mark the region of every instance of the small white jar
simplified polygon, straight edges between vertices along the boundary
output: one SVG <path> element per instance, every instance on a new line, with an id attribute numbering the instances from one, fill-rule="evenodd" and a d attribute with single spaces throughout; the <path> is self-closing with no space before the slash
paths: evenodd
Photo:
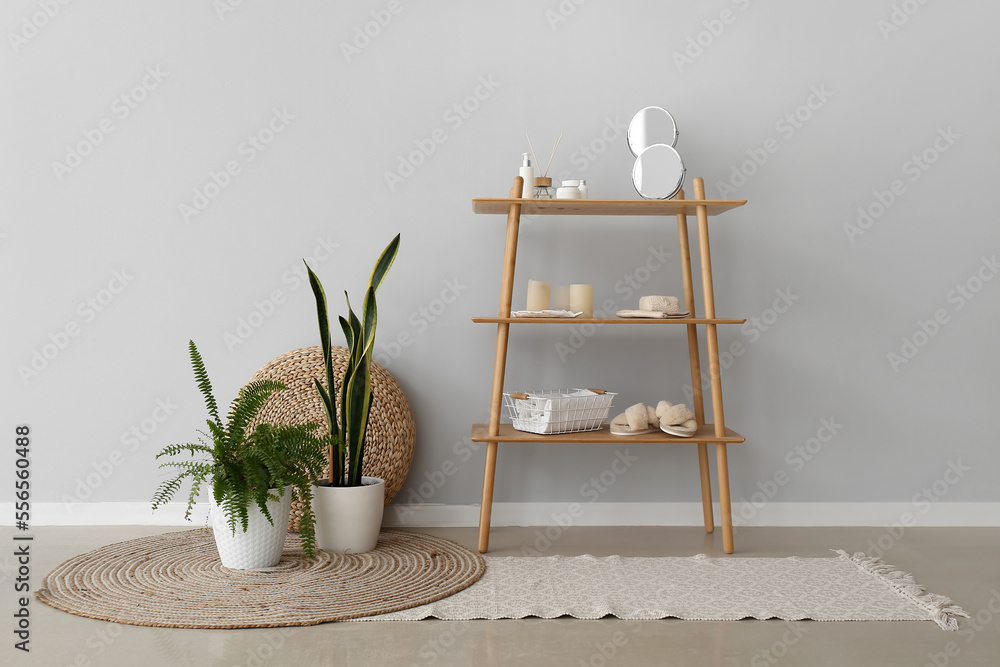
<path id="1" fill-rule="evenodd" d="M 556 199 L 578 199 L 582 198 L 582 194 L 580 190 L 580 180 L 562 180 L 562 186 L 557 189 L 556 194 Z"/>

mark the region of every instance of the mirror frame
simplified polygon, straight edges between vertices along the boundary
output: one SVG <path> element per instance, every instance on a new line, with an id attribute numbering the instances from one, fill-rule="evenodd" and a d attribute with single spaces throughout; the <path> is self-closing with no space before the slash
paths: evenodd
<path id="1" fill-rule="evenodd" d="M 680 154 L 670 145 L 662 144 L 654 144 L 644 149 L 636 159 L 632 172 L 632 180 L 633 186 L 637 193 L 645 199 L 651 199 L 664 200 L 673 198 L 679 192 L 683 186 L 686 174 L 686 167 Z M 654 157 L 653 152 L 660 153 L 666 150 L 675 157 L 680 165 L 680 174 L 674 189 L 667 194 L 662 196 L 655 196 L 648 194 L 641 189 L 637 179 L 636 171 L 640 169 L 644 156 Z"/>
<path id="2" fill-rule="evenodd" d="M 647 148 L 653 145 L 660 144 L 666 144 L 671 147 L 675 147 L 679 136 L 675 119 L 665 108 L 657 106 L 648 106 L 641 109 L 635 114 L 630 122 L 627 132 L 627 144 L 631 153 L 637 158 Z M 644 120 L 643 116 L 655 110 L 664 113 L 669 120 L 673 128 L 673 132 L 669 142 L 664 138 L 657 138 L 652 142 L 642 146 L 636 146 L 637 141 L 636 137 L 640 123 L 644 124 Z"/>

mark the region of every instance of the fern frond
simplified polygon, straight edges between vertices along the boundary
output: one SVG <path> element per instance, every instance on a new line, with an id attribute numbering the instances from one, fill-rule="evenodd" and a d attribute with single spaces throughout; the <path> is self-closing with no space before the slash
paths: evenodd
<path id="1" fill-rule="evenodd" d="M 228 422 L 225 430 L 232 442 L 242 442 L 246 436 L 245 432 L 248 425 L 257 415 L 275 392 L 286 390 L 285 384 L 270 380 L 258 380 L 250 383 L 243 387 L 231 405 Z"/>
<path id="2" fill-rule="evenodd" d="M 183 480 L 187 475 L 184 472 L 171 479 L 163 482 L 154 493 L 152 500 L 152 508 L 154 511 L 170 501 L 180 487 Z"/>
<path id="3" fill-rule="evenodd" d="M 216 423 L 220 423 L 217 404 L 213 394 L 213 389 L 201 356 L 193 340 L 189 340 L 189 352 L 197 384 L 205 400 L 210 415 Z"/>
<path id="4" fill-rule="evenodd" d="M 199 452 L 212 453 L 212 449 L 202 444 L 192 443 L 184 443 L 182 444 L 173 444 L 169 445 L 156 455 L 157 460 L 163 456 L 174 456 L 184 452 L 189 452 L 192 456 Z"/>

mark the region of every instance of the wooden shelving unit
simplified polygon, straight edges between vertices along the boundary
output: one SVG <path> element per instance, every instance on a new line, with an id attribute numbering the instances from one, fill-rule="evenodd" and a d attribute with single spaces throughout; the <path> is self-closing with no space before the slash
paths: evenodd
<path id="1" fill-rule="evenodd" d="M 612 443 L 696 444 L 698 451 L 705 531 L 712 534 L 714 525 L 708 454 L 708 444 L 715 444 L 724 548 L 726 554 L 734 551 L 728 472 L 727 445 L 745 442 L 743 436 L 726 427 L 724 418 L 717 334 L 717 324 L 743 324 L 744 319 L 716 318 L 707 219 L 743 205 L 744 200 L 705 200 L 703 179 L 694 179 L 695 199 L 685 200 L 683 190 L 672 200 L 539 200 L 518 198 L 523 182 L 517 177 L 508 198 L 473 199 L 473 212 L 479 214 L 507 214 L 507 225 L 499 316 L 474 318 L 472 322 L 498 325 L 489 423 L 472 425 L 471 440 L 487 443 L 487 450 L 479 531 L 479 552 L 488 552 L 491 514 L 498 446 L 501 442 L 542 444 L 571 443 Z M 686 326 L 693 393 L 693 408 L 699 429 L 693 438 L 679 438 L 661 432 L 634 436 L 615 436 L 605 427 L 596 431 L 546 435 L 517 431 L 509 424 L 500 424 L 510 324 L 581 324 L 585 323 L 624 325 L 641 324 Z M 522 215 L 539 215 L 676 216 L 686 311 L 693 317 L 672 319 L 614 318 L 581 319 L 565 318 L 511 318 L 511 309 L 520 217 Z M 687 218 L 690 214 L 696 216 L 703 296 L 704 317 L 696 317 Z M 705 423 L 698 327 L 705 325 L 713 423 Z"/>

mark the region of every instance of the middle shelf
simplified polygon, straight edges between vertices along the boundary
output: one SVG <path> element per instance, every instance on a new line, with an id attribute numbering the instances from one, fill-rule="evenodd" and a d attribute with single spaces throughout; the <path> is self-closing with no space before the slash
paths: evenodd
<path id="1" fill-rule="evenodd" d="M 609 426 L 605 425 L 599 430 L 553 434 L 537 434 L 514 429 L 512 424 L 500 424 L 498 436 L 489 436 L 489 424 L 479 423 L 472 426 L 471 440 L 477 442 L 498 442 L 513 443 L 520 442 L 543 443 L 612 443 L 616 444 L 629 443 L 742 443 L 746 438 L 727 427 L 723 437 L 716 436 L 713 423 L 700 425 L 695 435 L 688 438 L 672 436 L 661 431 L 640 435 L 620 436 L 611 434 Z"/>
<path id="2" fill-rule="evenodd" d="M 595 324 L 730 324 L 744 324 L 747 319 L 701 318 L 689 317 L 683 318 L 568 318 L 498 317 L 475 317 L 471 319 L 475 323 L 487 323 L 498 324 L 502 323 L 517 324 L 580 324 L 584 323 Z"/>

